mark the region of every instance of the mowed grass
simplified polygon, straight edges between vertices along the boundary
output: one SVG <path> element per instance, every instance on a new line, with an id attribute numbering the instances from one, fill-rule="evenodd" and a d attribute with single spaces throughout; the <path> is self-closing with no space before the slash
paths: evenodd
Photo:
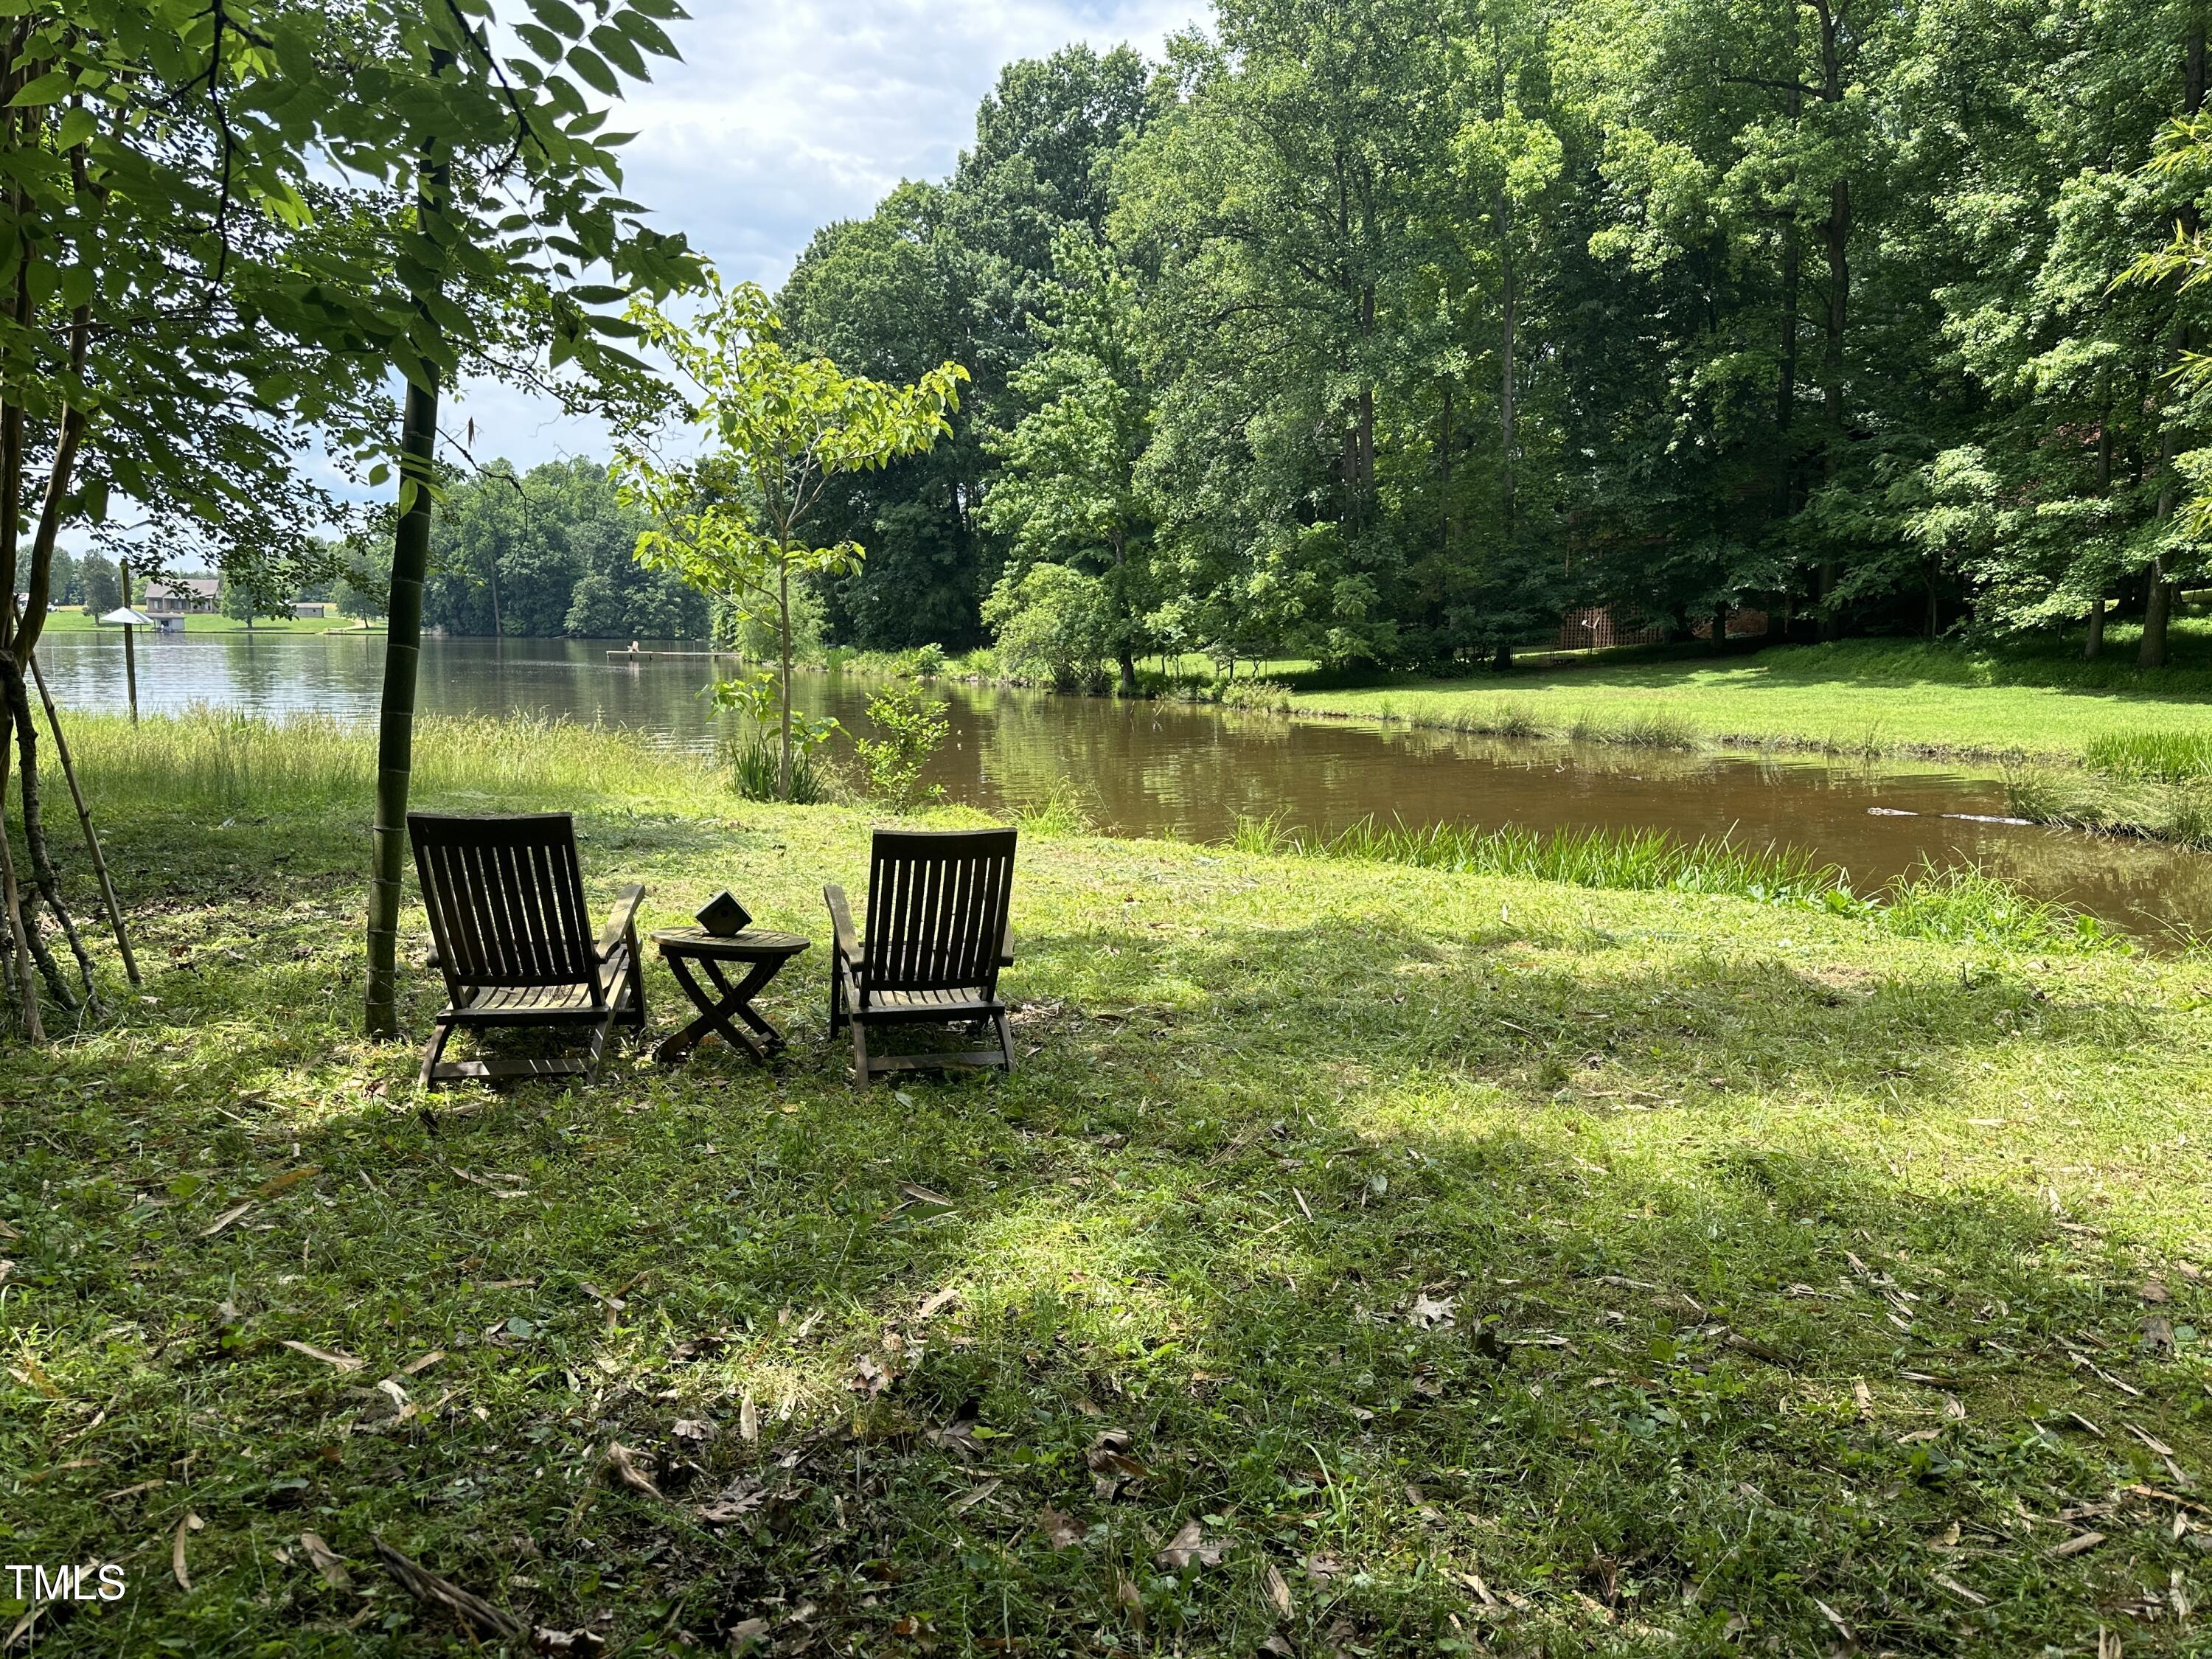
<path id="1" fill-rule="evenodd" d="M 2200 734 L 2212 726 L 2212 635 L 2193 618 L 2176 627 L 2175 667 L 2135 671 L 2131 644 L 2115 632 L 2111 658 L 2093 665 L 2057 649 L 1994 653 L 1956 647 L 1873 641 L 1769 648 L 1750 655 L 1711 659 L 1692 656 L 1582 667 L 1542 667 L 1449 681 L 1409 682 L 1366 688 L 1300 690 L 1290 699 L 1293 712 L 1379 719 L 1509 735 L 1571 736 L 1673 747 L 1697 740 L 1817 748 L 1846 753 L 1913 753 L 1980 757 L 2014 754 L 2077 762 L 2090 746 L 2124 739 Z"/>
<path id="2" fill-rule="evenodd" d="M 364 1042 L 357 1021 L 367 801 L 343 781 L 311 787 L 88 724 L 109 844 L 150 975 L 106 1018 L 44 1050 L 1 1049 L 0 1558 L 123 1565 L 125 1599 L 47 1610 L 38 1653 L 458 1654 L 477 1640 L 377 1565 L 376 1538 L 579 1651 L 843 1653 L 2071 1653 L 2196 1651 L 2212 1443 L 2201 1264 L 2212 1262 L 2212 1040 L 2203 963 L 1903 939 L 1871 921 L 1683 890 L 1624 893 L 1431 868 L 1024 833 L 1016 904 L 1018 1071 L 854 1092 L 825 1035 L 820 883 L 865 881 L 867 815 L 738 803 L 697 766 L 572 727 L 526 729 L 507 770 L 461 728 L 426 729 L 425 805 L 578 808 L 591 888 L 645 881 L 650 924 L 672 925 L 726 883 L 768 924 L 817 938 L 766 1001 L 793 1046 L 776 1076 L 714 1049 L 672 1073 L 624 1049 L 592 1088 L 416 1096 L 411 1049 Z M 407 1023 L 419 1034 L 437 1001 L 418 911 L 408 920 Z M 356 763 L 360 738 L 329 732 L 319 773 Z M 307 1531 L 343 1560 L 342 1588 L 310 1559 Z M 656 963 L 656 1027 L 681 1012 Z"/>

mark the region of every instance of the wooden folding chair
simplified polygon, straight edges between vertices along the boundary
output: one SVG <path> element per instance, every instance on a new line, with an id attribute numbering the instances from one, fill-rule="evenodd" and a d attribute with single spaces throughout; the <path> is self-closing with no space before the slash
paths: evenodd
<path id="1" fill-rule="evenodd" d="M 1008 927 L 1017 832 L 1010 829 L 975 831 L 878 831 L 872 842 L 866 941 L 855 932 L 843 889 L 833 884 L 823 888 L 835 932 L 830 1015 L 831 1036 L 849 1024 L 854 1040 L 855 1083 L 865 1089 L 873 1077 L 894 1071 L 982 1066 L 1013 1069 L 1006 1006 L 996 994 L 999 969 L 1012 960 Z M 896 1024 L 964 1024 L 996 1032 L 996 1048 L 871 1056 L 870 1030 Z"/>
<path id="2" fill-rule="evenodd" d="M 617 1020 L 641 1031 L 647 1014 L 635 917 L 645 891 L 639 884 L 624 886 L 605 925 L 595 937 L 590 929 L 570 814 L 468 817 L 410 813 L 408 822 L 420 884 L 449 1001 L 435 1018 L 420 1077 L 428 1087 L 455 1080 L 595 1075 L 610 1031 Z M 441 1057 L 453 1030 L 462 1028 L 584 1028 L 590 1033 L 584 1057 L 447 1061 Z"/>

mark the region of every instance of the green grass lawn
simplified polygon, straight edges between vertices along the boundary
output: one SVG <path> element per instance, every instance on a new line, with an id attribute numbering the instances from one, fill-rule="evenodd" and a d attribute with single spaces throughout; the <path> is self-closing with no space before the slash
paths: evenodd
<path id="1" fill-rule="evenodd" d="M 252 630 L 258 633 L 319 634 L 357 627 L 350 619 L 333 615 L 325 618 L 265 617 L 256 619 Z M 59 607 L 49 613 L 46 629 L 51 632 L 70 633 L 102 631 L 93 615 L 79 607 Z M 196 614 L 183 618 L 184 630 L 194 634 L 247 631 L 245 622 L 217 614 Z"/>
<path id="2" fill-rule="evenodd" d="M 415 1096 L 413 1052 L 359 1035 L 367 743 L 88 720 L 78 743 L 149 973 L 143 994 L 47 1049 L 1 1048 L 0 1556 L 10 1563 L 119 1562 L 126 1596 L 46 1614 L 39 1653 L 462 1653 L 471 1638 L 379 1567 L 374 1539 L 546 1632 L 591 1632 L 614 1650 L 908 1654 L 2061 1653 L 2202 1651 L 2191 1608 L 2212 1591 L 2212 1399 L 2201 1264 L 2212 1263 L 2212 987 L 2203 962 L 1960 948 L 1731 896 L 1613 891 L 1340 861 L 1026 834 L 1017 881 L 1018 1072 L 852 1091 L 824 1029 L 820 943 L 767 1000 L 793 1046 L 777 1077 L 713 1049 L 672 1074 L 624 1051 L 592 1088 Z M 594 896 L 644 880 L 651 924 L 673 924 L 726 883 L 769 925 L 823 937 L 822 881 L 864 882 L 868 814 L 739 803 L 708 775 L 590 731 L 428 726 L 418 798 L 450 807 L 576 806 Z M 406 1020 L 419 1034 L 436 1004 L 418 911 L 407 921 Z M 656 963 L 656 1025 L 679 1013 Z"/>
<path id="3" fill-rule="evenodd" d="M 2110 659 L 2092 665 L 2063 651 L 2022 648 L 2002 656 L 1949 646 L 1871 641 L 1778 648 L 1723 659 L 1688 656 L 1570 667 L 1545 666 L 1452 681 L 1406 682 L 1368 688 L 1298 690 L 1290 701 L 1295 712 L 1393 720 L 1469 730 L 1621 735 L 1828 748 L 1852 753 L 1899 751 L 1986 757 L 2015 752 L 2073 760 L 2091 741 L 2127 733 L 2197 732 L 2212 726 L 2212 629 L 2193 618 L 2176 628 L 2173 667 L 2142 672 L 2132 668 L 2132 643 L 2115 629 Z"/>

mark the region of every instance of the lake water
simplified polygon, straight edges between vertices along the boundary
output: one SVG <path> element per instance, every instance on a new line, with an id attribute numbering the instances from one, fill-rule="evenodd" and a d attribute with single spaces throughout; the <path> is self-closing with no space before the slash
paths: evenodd
<path id="1" fill-rule="evenodd" d="M 2063 830 L 1971 820 L 2004 814 L 2001 779 L 1972 769 L 1718 753 L 1690 757 L 1519 742 L 1353 722 L 1231 714 L 1175 703 L 1133 703 L 941 682 L 953 732 L 932 774 L 953 799 L 998 808 L 1073 784 L 1102 827 L 1118 834 L 1211 840 L 1228 836 L 1240 816 L 1280 815 L 1290 826 L 1331 830 L 1365 817 L 1547 828 L 1662 829 L 1689 839 L 1729 835 L 1747 844 L 1789 843 L 1846 867 L 1863 890 L 1921 864 L 1975 864 L 2141 933 L 2212 927 L 2212 857 Z M 417 705 L 427 714 L 535 713 L 629 727 L 675 748 L 708 750 L 730 726 L 697 696 L 716 665 L 699 659 L 611 659 L 605 641 L 426 640 Z M 190 634 L 138 640 L 140 708 L 176 711 L 204 702 L 273 714 L 312 709 L 345 720 L 374 720 L 384 649 L 381 635 Z M 52 691 L 64 709 L 125 708 L 122 641 L 112 633 L 48 635 L 40 649 Z M 809 674 L 794 701 L 865 734 L 867 680 Z"/>

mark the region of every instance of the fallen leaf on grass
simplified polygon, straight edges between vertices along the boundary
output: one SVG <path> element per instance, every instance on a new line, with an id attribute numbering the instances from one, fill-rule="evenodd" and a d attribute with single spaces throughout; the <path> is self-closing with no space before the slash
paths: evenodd
<path id="1" fill-rule="evenodd" d="M 848 1383 L 848 1389 L 866 1398 L 877 1398 L 888 1390 L 895 1379 L 880 1361 L 870 1355 L 862 1355 L 855 1363 L 853 1374 Z"/>
<path id="2" fill-rule="evenodd" d="M 301 1541 L 311 1561 L 319 1574 L 331 1587 L 342 1590 L 351 1589 L 350 1575 L 343 1561 L 318 1534 L 309 1531 L 301 1534 Z"/>
<path id="3" fill-rule="evenodd" d="M 409 1376 L 417 1376 L 436 1365 L 447 1357 L 445 1350 L 434 1349 L 401 1368 L 401 1374 Z"/>
<path id="4" fill-rule="evenodd" d="M 1417 1329 L 1425 1330 L 1452 1328 L 1455 1297 L 1431 1298 L 1425 1291 L 1418 1296 L 1407 1316 L 1408 1324 Z"/>
<path id="5" fill-rule="evenodd" d="M 1459 1574 L 1461 1580 L 1467 1587 L 1474 1591 L 1485 1607 L 1494 1607 L 1498 1605 L 1498 1601 L 1479 1574 L 1470 1571 Z"/>
<path id="6" fill-rule="evenodd" d="M 2175 1455 L 2172 1448 L 2153 1436 L 2136 1424 L 2124 1419 L 2126 1428 L 2152 1451 L 2161 1457 L 2171 1458 Z"/>
<path id="7" fill-rule="evenodd" d="M 1978 1607 L 1988 1605 L 1989 1598 L 1975 1591 L 1947 1575 L 1933 1574 L 1933 1582 L 1972 1606 Z"/>
<path id="8" fill-rule="evenodd" d="M 2063 1540 L 2046 1553 L 2052 1558 L 2064 1558 L 2084 1553 L 2106 1540 L 2106 1534 L 2092 1529 Z"/>
<path id="9" fill-rule="evenodd" d="M 1328 1580 L 1341 1575 L 1344 1570 L 1341 1562 L 1333 1555 L 1324 1553 L 1315 1553 L 1303 1558 L 1302 1565 L 1310 1581 L 1318 1589 L 1325 1588 Z"/>
<path id="10" fill-rule="evenodd" d="M 167 1484 L 165 1480 L 157 1479 L 145 1481 L 102 1495 L 95 1501 L 112 1502 L 136 1496 Z"/>
<path id="11" fill-rule="evenodd" d="M 2176 1345 L 2172 1322 L 2162 1316 L 2154 1316 L 2144 1320 L 2139 1346 L 2148 1353 L 2172 1352 Z"/>
<path id="12" fill-rule="evenodd" d="M 49 1400 L 60 1398 L 60 1391 L 35 1357 L 26 1350 L 23 1354 L 23 1370 L 10 1368 L 11 1373 L 20 1381 L 34 1389 Z"/>
<path id="13" fill-rule="evenodd" d="M 766 1489 L 757 1481 L 740 1480 L 734 1482 L 708 1504 L 693 1506 L 693 1513 L 703 1521 L 719 1523 L 733 1522 L 761 1508 L 766 1500 Z"/>
<path id="14" fill-rule="evenodd" d="M 21 1232 L 3 1220 L 0 1220 L 0 1239 L 15 1240 L 24 1237 Z"/>
<path id="15" fill-rule="evenodd" d="M 1218 1565 L 1227 1546 L 1220 1540 L 1209 1540 L 1203 1537 L 1200 1522 L 1194 1518 L 1187 1522 L 1171 1541 L 1158 1552 L 1155 1559 L 1159 1565 L 1171 1571 L 1182 1571 L 1194 1564 L 1203 1566 Z"/>
<path id="16" fill-rule="evenodd" d="M 253 1207 L 255 1200 L 250 1200 L 234 1207 L 219 1217 L 198 1235 L 204 1238 L 214 1237 L 237 1221 Z"/>
<path id="17" fill-rule="evenodd" d="M 189 1594 L 191 1586 L 186 1563 L 185 1544 L 189 1534 L 204 1528 L 204 1523 L 197 1513 L 188 1510 L 178 1524 L 173 1540 L 172 1561 L 173 1573 L 180 1588 Z"/>
<path id="18" fill-rule="evenodd" d="M 1135 1583 L 1127 1577 L 1117 1574 L 1115 1600 L 1124 1609 L 1130 1624 L 1140 1634 L 1146 1630 L 1147 1621 L 1140 1594 Z"/>
<path id="19" fill-rule="evenodd" d="M 1873 1401 L 1870 1390 L 1863 1379 L 1853 1382 L 1853 1395 L 1861 1415 L 1871 1417 L 1873 1410 Z"/>
<path id="20" fill-rule="evenodd" d="M 742 1400 L 739 1414 L 738 1425 L 741 1439 L 748 1443 L 757 1441 L 759 1434 L 759 1420 L 757 1403 L 749 1393 Z"/>
<path id="21" fill-rule="evenodd" d="M 1293 1615 L 1295 1604 L 1289 1586 L 1280 1571 L 1270 1560 L 1263 1565 L 1263 1588 L 1268 1601 L 1279 1617 L 1287 1620 Z"/>
<path id="22" fill-rule="evenodd" d="M 1002 1488 L 1003 1481 L 994 1478 L 971 1488 L 951 1500 L 947 1506 L 949 1513 L 957 1515 L 994 1495 Z M 1049 1515 L 1057 1511 L 1047 1511 Z"/>
<path id="23" fill-rule="evenodd" d="M 1082 1535 L 1067 1516 L 1055 1508 L 1048 1508 L 1037 1518 L 1036 1529 L 1054 1552 L 1080 1546 Z"/>
<path id="24" fill-rule="evenodd" d="M 710 1440 L 714 1435 L 713 1426 L 707 1422 L 695 1419 L 677 1419 L 673 1425 L 673 1433 L 678 1439 L 704 1442 Z"/>
<path id="25" fill-rule="evenodd" d="M 1906 1433 L 1899 1437 L 1897 1443 L 1900 1445 L 1907 1445 L 1930 1441 L 1939 1438 L 1942 1431 L 1940 1428 L 1929 1428 Z"/>
<path id="26" fill-rule="evenodd" d="M 1855 1639 L 1848 1625 L 1838 1612 L 1824 1601 L 1814 1597 L 1814 1605 L 1844 1638 L 1847 1643 Z"/>
<path id="27" fill-rule="evenodd" d="M 586 1627 L 567 1631 L 539 1626 L 532 1631 L 532 1644 L 538 1652 L 550 1654 L 570 1654 L 582 1652 L 596 1652 L 605 1647 L 606 1638 Z"/>
<path id="28" fill-rule="evenodd" d="M 659 1499 L 664 1496 L 652 1479 L 637 1467 L 633 1451 L 618 1442 L 610 1443 L 605 1460 L 607 1468 L 623 1485 L 642 1494 Z"/>
<path id="29" fill-rule="evenodd" d="M 418 1601 L 449 1609 L 477 1631 L 501 1637 L 524 1634 L 526 1626 L 511 1614 L 418 1565 L 376 1536 L 373 1540 L 378 1557 L 407 1591 Z"/>
<path id="30" fill-rule="evenodd" d="M 257 1189 L 258 1195 L 264 1198 L 273 1197 L 303 1182 L 321 1174 L 321 1166 L 310 1164 L 283 1172 L 262 1183 Z"/>
<path id="31" fill-rule="evenodd" d="M 280 1346 L 332 1366 L 342 1373 L 349 1373 L 363 1369 L 367 1364 L 364 1360 L 341 1351 L 326 1351 L 297 1340 L 283 1340 Z"/>
<path id="32" fill-rule="evenodd" d="M 926 1321 L 946 1306 L 960 1298 L 961 1291 L 956 1288 L 947 1288 L 932 1294 L 921 1304 L 915 1316 L 919 1320 Z"/>
<path id="33" fill-rule="evenodd" d="M 2139 1294 L 2144 1302 L 2153 1304 L 2163 1304 L 2171 1301 L 2171 1294 L 2166 1285 L 2154 1279 L 2146 1281 L 2140 1288 Z"/>
<path id="34" fill-rule="evenodd" d="M 767 1645 L 771 1628 L 767 1620 L 752 1616 L 728 1627 L 725 1634 L 732 1655 L 742 1655 Z"/>
<path id="35" fill-rule="evenodd" d="M 950 1210 L 955 1207 L 953 1200 L 917 1183 L 902 1182 L 898 1185 L 898 1190 L 903 1202 L 936 1210 Z"/>

